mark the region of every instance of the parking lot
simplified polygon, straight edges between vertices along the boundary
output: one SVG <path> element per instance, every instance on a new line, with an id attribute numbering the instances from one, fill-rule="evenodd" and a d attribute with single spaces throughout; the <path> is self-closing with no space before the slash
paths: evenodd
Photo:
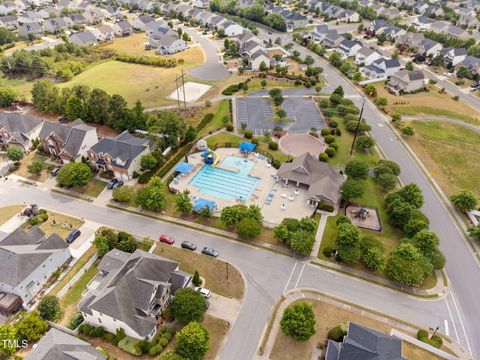
<path id="1" fill-rule="evenodd" d="M 274 115 L 271 102 L 269 98 L 252 97 L 246 97 L 244 98 L 237 98 L 235 102 L 235 108 L 238 124 L 246 123 L 248 129 L 252 130 L 254 134 L 260 135 L 267 130 L 271 130 L 276 126 L 282 126 L 287 132 L 308 132 L 312 128 L 321 129 L 325 127 L 325 121 L 314 100 L 310 98 L 296 97 L 286 97 L 282 105 L 283 109 L 287 112 L 287 116 L 288 122 L 273 122 Z"/>

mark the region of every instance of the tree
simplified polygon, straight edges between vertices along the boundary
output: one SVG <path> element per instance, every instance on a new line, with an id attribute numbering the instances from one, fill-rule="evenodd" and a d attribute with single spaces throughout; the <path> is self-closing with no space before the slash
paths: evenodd
<path id="1" fill-rule="evenodd" d="M 5 87 L 0 89 L 0 107 L 7 107 L 11 106 L 13 102 L 17 101 L 19 97 L 18 93 L 13 89 L 9 87 Z M 0 31 L 2 30 L 0 27 Z"/>
<path id="2" fill-rule="evenodd" d="M 201 360 L 208 350 L 209 346 L 209 334 L 207 329 L 200 323 L 194 321 L 191 322 L 179 331 L 176 336 L 176 341 L 175 352 L 186 359 L 193 360 Z"/>
<path id="3" fill-rule="evenodd" d="M 415 210 L 411 204 L 405 202 L 399 198 L 387 204 L 387 213 L 389 217 L 393 224 L 401 229 L 403 229 L 404 226 L 410 219 Z"/>
<path id="4" fill-rule="evenodd" d="M 348 201 L 362 196 L 364 192 L 363 188 L 361 184 L 358 180 L 348 179 L 341 185 L 340 189 L 340 193 L 343 200 Z"/>
<path id="5" fill-rule="evenodd" d="M 421 285 L 426 278 L 432 274 L 433 268 L 432 264 L 421 254 L 419 250 L 409 243 L 403 242 L 391 252 L 390 256 L 387 262 L 386 273 L 389 278 L 402 284 L 411 286 L 416 285 Z"/>
<path id="6" fill-rule="evenodd" d="M 141 166 L 142 169 L 147 170 L 155 170 L 158 166 L 158 161 L 155 156 L 151 153 L 148 153 L 150 154 L 143 155 L 140 160 Z"/>
<path id="7" fill-rule="evenodd" d="M 223 208 L 221 212 L 220 219 L 224 225 L 228 227 L 232 227 L 238 224 L 245 216 L 247 212 L 247 207 L 243 205 L 236 205 L 234 206 L 228 206 Z"/>
<path id="8" fill-rule="evenodd" d="M 344 91 L 342 86 L 337 86 L 339 87 L 335 88 L 333 94 L 336 94 L 342 97 L 343 99 L 344 95 Z"/>
<path id="9" fill-rule="evenodd" d="M 296 303 L 286 308 L 282 316 L 280 324 L 282 331 L 285 335 L 290 336 L 296 341 L 307 341 L 311 336 L 315 334 L 315 324 L 316 324 L 314 311 L 311 305 L 307 303 Z"/>
<path id="10" fill-rule="evenodd" d="M 305 57 L 304 64 L 305 64 L 309 66 L 314 64 L 315 62 L 315 61 L 312 56 L 308 55 Z"/>
<path id="11" fill-rule="evenodd" d="M 175 202 L 176 210 L 181 213 L 186 214 L 192 213 L 191 212 L 193 208 L 193 204 L 189 196 L 190 192 L 186 190 L 176 196 L 175 198 Z"/>
<path id="12" fill-rule="evenodd" d="M 16 37 L 14 33 L 11 31 L 5 28 L 0 28 L 0 46 L 2 45 L 9 44 L 14 42 Z"/>
<path id="13" fill-rule="evenodd" d="M 366 135 L 362 135 L 358 137 L 356 141 L 356 146 L 362 150 L 365 150 L 370 148 L 374 146 L 375 144 L 375 142 L 370 136 Z"/>
<path id="14" fill-rule="evenodd" d="M 0 325 L 0 339 L 3 341 L 0 341 L 0 354 L 4 355 L 7 359 L 11 355 L 15 353 L 16 349 L 16 345 L 15 341 L 18 337 L 16 328 L 10 324 L 6 324 L 4 325 Z"/>
<path id="15" fill-rule="evenodd" d="M 373 247 L 369 249 L 363 255 L 362 260 L 363 258 L 363 261 L 367 267 L 374 271 L 379 271 L 384 269 L 385 265 L 385 256 L 383 250 L 377 247 Z"/>
<path id="16" fill-rule="evenodd" d="M 357 227 L 349 223 L 343 223 L 338 225 L 338 229 L 337 233 L 335 237 L 335 242 L 338 248 L 338 256 L 341 261 L 350 264 L 355 264 L 361 256 L 360 246 L 360 242 L 361 238 L 360 232 Z"/>
<path id="17" fill-rule="evenodd" d="M 34 159 L 27 167 L 28 172 L 32 174 L 40 174 L 41 172 L 44 168 L 45 164 L 43 160 L 39 159 Z"/>
<path id="18" fill-rule="evenodd" d="M 283 109 L 279 109 L 277 112 L 277 116 L 281 119 L 282 119 L 286 118 L 287 114 L 285 110 Z"/>
<path id="19" fill-rule="evenodd" d="M 35 107 L 40 110 L 47 112 L 55 112 L 56 108 L 56 103 L 59 92 L 58 86 L 57 88 L 51 80 L 39 80 L 34 83 L 31 93 L 32 95 L 32 101 Z"/>
<path id="20" fill-rule="evenodd" d="M 397 178 L 394 174 L 390 173 L 383 173 L 376 177 L 375 180 L 384 190 L 390 190 L 394 189 L 397 183 Z"/>
<path id="21" fill-rule="evenodd" d="M 365 87 L 365 91 L 367 95 L 373 97 L 377 96 L 377 92 L 376 87 L 372 84 L 370 84 Z"/>
<path id="22" fill-rule="evenodd" d="M 175 147 L 178 146 L 178 138 L 183 138 L 186 130 L 186 126 L 183 118 L 174 112 L 170 111 L 159 111 L 155 117 L 150 117 L 147 121 L 146 125 L 149 132 L 162 134 L 166 136 L 166 145 Z"/>
<path id="23" fill-rule="evenodd" d="M 112 248 L 110 245 L 110 241 L 105 237 L 101 236 L 98 236 L 94 239 L 93 244 L 95 245 L 99 257 L 102 257 L 108 253 Z"/>
<path id="24" fill-rule="evenodd" d="M 265 88 L 267 85 L 267 81 L 266 80 L 262 80 L 261 83 L 262 88 Z"/>
<path id="25" fill-rule="evenodd" d="M 109 111 L 108 106 L 110 99 L 108 93 L 101 89 L 95 88 L 90 94 L 87 105 L 87 109 L 89 117 L 94 123 L 101 124 L 108 124 L 110 115 Z"/>
<path id="26" fill-rule="evenodd" d="M 468 234 L 472 237 L 477 240 L 480 240 L 480 224 L 475 225 L 477 226 L 472 226 L 468 228 Z"/>
<path id="27" fill-rule="evenodd" d="M 36 342 L 41 339 L 43 335 L 48 329 L 49 326 L 47 322 L 40 317 L 37 311 L 33 311 L 26 314 L 16 325 L 17 331 L 21 338 L 26 340 L 31 343 Z"/>
<path id="28" fill-rule="evenodd" d="M 6 153 L 8 160 L 9 160 L 15 163 L 19 162 L 24 156 L 24 151 L 21 147 L 15 146 L 8 146 Z"/>
<path id="29" fill-rule="evenodd" d="M 394 174 L 394 175 L 399 176 L 401 172 L 400 166 L 395 162 L 390 160 L 379 160 L 377 164 L 377 165 L 381 166 L 382 165 L 386 166 L 390 168 Z"/>
<path id="30" fill-rule="evenodd" d="M 451 196 L 450 200 L 451 200 L 454 206 L 461 211 L 465 212 L 470 211 L 475 209 L 477 205 L 477 199 L 476 195 L 472 192 L 468 190 L 464 190 L 459 193 L 455 195 Z"/>
<path id="31" fill-rule="evenodd" d="M 133 187 L 125 185 L 125 186 L 120 187 L 113 190 L 112 194 L 112 198 L 116 201 L 121 202 L 129 202 L 134 199 L 135 195 L 135 191 Z"/>
<path id="32" fill-rule="evenodd" d="M 368 175 L 369 168 L 367 164 L 363 161 L 359 160 L 353 160 L 348 163 L 347 164 L 345 168 L 345 174 L 350 177 L 354 179 L 367 179 Z"/>
<path id="33" fill-rule="evenodd" d="M 193 126 L 189 126 L 186 131 L 184 137 L 184 141 L 185 143 L 189 143 L 196 139 L 197 135 L 197 130 Z"/>
<path id="34" fill-rule="evenodd" d="M 315 240 L 314 234 L 310 232 L 304 230 L 300 230 L 290 234 L 289 245 L 290 249 L 296 253 L 306 256 L 310 255 L 314 246 Z"/>
<path id="35" fill-rule="evenodd" d="M 410 183 L 398 190 L 394 194 L 402 199 L 407 203 L 413 206 L 414 208 L 419 209 L 423 205 L 424 201 L 422 191 L 416 183 Z"/>
<path id="36" fill-rule="evenodd" d="M 201 279 L 198 271 L 196 270 L 195 269 L 194 275 L 192 279 L 192 282 L 194 286 L 200 286 L 202 284 L 202 280 Z"/>
<path id="37" fill-rule="evenodd" d="M 59 186 L 65 186 L 67 187 L 78 186 L 86 185 L 92 176 L 91 170 L 88 165 L 82 162 L 78 163 L 72 162 L 62 166 L 57 175 L 56 180 Z"/>
<path id="38" fill-rule="evenodd" d="M 61 310 L 58 299 L 54 296 L 50 295 L 45 295 L 40 301 L 38 305 L 37 309 L 41 318 L 45 320 L 51 321 L 55 321 L 60 314 Z"/>
<path id="39" fill-rule="evenodd" d="M 237 228 L 237 233 L 240 237 L 247 238 L 254 238 L 261 234 L 261 225 L 257 220 L 246 217 L 245 217 L 238 223 Z"/>
<path id="40" fill-rule="evenodd" d="M 122 231 L 118 233 L 117 237 L 118 241 L 117 240 L 116 248 L 125 252 L 132 253 L 137 249 L 137 244 L 134 237 L 130 234 Z"/>
<path id="41" fill-rule="evenodd" d="M 170 350 L 168 351 L 166 351 L 162 352 L 159 358 L 159 360 L 188 360 L 186 359 L 180 355 Z"/>
<path id="42" fill-rule="evenodd" d="M 187 324 L 193 321 L 202 321 L 204 313 L 206 309 L 206 301 L 204 297 L 198 292 L 190 288 L 178 289 L 171 303 L 172 310 L 176 318 L 179 322 L 183 324 Z"/>
<path id="43" fill-rule="evenodd" d="M 405 68 L 406 70 L 413 71 L 414 69 L 413 63 L 410 61 L 406 63 Z"/>
<path id="44" fill-rule="evenodd" d="M 330 63 L 335 67 L 339 68 L 342 64 L 343 62 L 341 58 L 341 55 L 337 52 L 332 52 L 329 58 Z"/>
<path id="45" fill-rule="evenodd" d="M 267 71 L 268 69 L 268 68 L 265 62 L 263 61 L 262 61 L 259 66 L 259 70 L 265 72 L 263 71 Z"/>
<path id="46" fill-rule="evenodd" d="M 165 204 L 165 198 L 164 189 L 162 181 L 159 177 L 153 177 L 150 181 L 148 185 L 138 190 L 136 198 L 136 204 L 147 210 L 154 211 L 158 211 L 164 208 Z"/>

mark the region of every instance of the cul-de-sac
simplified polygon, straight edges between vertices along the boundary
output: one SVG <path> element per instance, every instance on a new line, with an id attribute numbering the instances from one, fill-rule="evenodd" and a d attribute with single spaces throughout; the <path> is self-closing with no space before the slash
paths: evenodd
<path id="1" fill-rule="evenodd" d="M 0 360 L 480 360 L 480 2 L 473 0 L 0 0 Z"/>

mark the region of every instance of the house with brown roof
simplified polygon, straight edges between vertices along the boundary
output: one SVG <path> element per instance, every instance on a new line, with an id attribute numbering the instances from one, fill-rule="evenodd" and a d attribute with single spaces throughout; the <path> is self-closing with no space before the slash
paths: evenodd
<path id="1" fill-rule="evenodd" d="M 309 205 L 317 206 L 321 202 L 328 205 L 335 206 L 340 202 L 340 188 L 347 178 L 338 172 L 331 166 L 314 158 L 311 154 L 307 152 L 296 158 L 291 162 L 282 164 L 277 173 L 278 179 L 286 184 L 292 183 L 297 187 L 302 187 L 306 189 L 307 193 L 307 201 Z"/>

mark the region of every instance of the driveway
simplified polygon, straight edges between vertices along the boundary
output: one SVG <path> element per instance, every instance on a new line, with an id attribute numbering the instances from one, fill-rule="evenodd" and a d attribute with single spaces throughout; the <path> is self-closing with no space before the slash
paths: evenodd
<path id="1" fill-rule="evenodd" d="M 234 324 L 241 307 L 241 301 L 233 299 L 216 294 L 212 293 L 211 297 L 209 299 L 210 305 L 207 311 L 207 315 L 208 314 L 226 321 L 231 325 Z"/>
<path id="2" fill-rule="evenodd" d="M 71 244 L 69 248 L 71 253 L 74 258 L 78 258 L 82 256 L 90 247 L 95 237 L 95 232 L 101 225 L 91 220 L 86 220 L 84 225 L 80 226 L 81 235 Z"/>
<path id="3" fill-rule="evenodd" d="M 229 71 L 220 63 L 220 57 L 215 43 L 206 39 L 194 30 L 190 28 L 182 26 L 181 28 L 193 39 L 200 44 L 206 58 L 206 62 L 202 65 L 189 70 L 189 75 L 196 78 L 209 81 L 218 80 L 223 80 L 229 77 L 230 75 Z"/>

